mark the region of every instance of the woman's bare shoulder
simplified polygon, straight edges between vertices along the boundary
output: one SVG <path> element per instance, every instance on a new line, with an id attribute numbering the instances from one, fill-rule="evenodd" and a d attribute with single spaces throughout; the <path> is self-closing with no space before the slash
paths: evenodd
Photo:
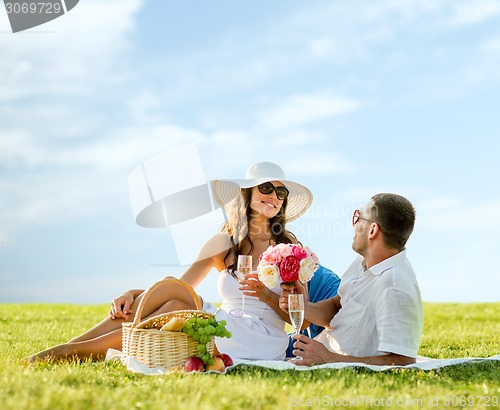
<path id="1" fill-rule="evenodd" d="M 219 244 L 226 247 L 226 249 L 230 249 L 228 248 L 231 247 L 231 242 L 229 234 L 221 232 L 220 232 L 211 237 L 207 242 L 208 243 Z"/>

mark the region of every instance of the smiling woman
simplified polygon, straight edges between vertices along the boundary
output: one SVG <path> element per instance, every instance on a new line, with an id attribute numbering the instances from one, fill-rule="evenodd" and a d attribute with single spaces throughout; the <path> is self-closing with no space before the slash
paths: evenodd
<path id="1" fill-rule="evenodd" d="M 256 268 L 261 254 L 271 245 L 283 243 L 298 243 L 297 237 L 286 229 L 286 223 L 300 217 L 312 204 L 312 194 L 307 188 L 286 178 L 281 168 L 274 163 L 263 162 L 250 166 L 243 180 L 212 180 L 212 191 L 214 198 L 227 215 L 227 222 L 222 226 L 221 231 L 206 242 L 195 261 L 180 278 L 185 284 L 170 282 L 159 284 L 141 305 L 141 317 L 145 319 L 174 310 L 197 309 L 198 304 L 207 312 L 215 313 L 215 306 L 199 297 L 199 301 L 194 301 L 190 287 L 196 287 L 214 267 L 220 272 L 218 285 L 223 304 L 216 314 L 216 319 L 227 323 L 226 328 L 233 336 L 229 339 L 216 336 L 214 342 L 219 352 L 228 354 L 236 360 L 279 360 L 284 358 L 289 338 L 285 330 L 285 320 L 289 321 L 288 314 L 279 308 L 280 283 L 271 289 L 265 286 L 253 272 Z M 93 328 L 68 342 L 43 351 L 30 357 L 30 361 L 71 358 L 72 357 L 101 359 L 109 348 L 121 349 L 122 323 L 133 321 L 139 305 L 145 294 L 144 290 L 131 290 L 119 296 L 112 302 L 108 317 Z M 250 255 L 254 263 L 249 268 L 251 272 L 239 281 L 236 275 L 238 256 Z M 265 348 L 255 349 L 257 345 Z M 243 313 L 243 298 L 245 305 Z"/>

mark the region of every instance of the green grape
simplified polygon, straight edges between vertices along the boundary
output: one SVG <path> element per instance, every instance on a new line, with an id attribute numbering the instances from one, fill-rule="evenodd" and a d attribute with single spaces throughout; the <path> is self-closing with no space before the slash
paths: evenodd
<path id="1" fill-rule="evenodd" d="M 208 337 L 206 335 L 202 335 L 201 337 L 200 335 L 200 340 L 198 340 L 202 343 L 206 344 L 208 341 Z"/>
<path id="2" fill-rule="evenodd" d="M 201 327 L 202 328 L 198 328 L 197 331 L 200 336 L 206 334 L 205 329 Z"/>
<path id="3" fill-rule="evenodd" d="M 230 338 L 231 338 L 232 335 L 231 332 L 227 331 L 225 333 L 225 337 Z"/>
<path id="4" fill-rule="evenodd" d="M 218 326 L 216 329 L 215 327 L 215 331 L 214 335 L 216 336 L 220 336 L 221 332 L 220 328 Z"/>
<path id="5" fill-rule="evenodd" d="M 210 357 L 207 362 L 208 365 L 213 365 L 214 363 L 214 359 L 211 357 Z"/>
<path id="6" fill-rule="evenodd" d="M 198 347 L 198 352 L 201 354 L 205 354 L 206 352 L 206 345 L 202 344 L 199 344 Z"/>
<path id="7" fill-rule="evenodd" d="M 202 325 L 203 321 L 203 319 L 199 317 L 197 318 L 196 319 L 196 324 L 198 325 Z"/>
<path id="8" fill-rule="evenodd" d="M 209 361 L 211 357 L 209 354 L 204 354 L 202 358 L 203 362 L 205 363 L 209 362 Z"/>
<path id="9" fill-rule="evenodd" d="M 187 328 L 188 329 L 192 328 L 193 324 L 192 322 L 187 321 L 184 326 L 184 328 Z"/>
<path id="10" fill-rule="evenodd" d="M 208 319 L 208 323 L 211 325 L 216 324 L 216 320 L 213 318 L 211 317 Z"/>
<path id="11" fill-rule="evenodd" d="M 193 337 L 194 333 L 195 335 L 195 330 L 192 328 L 191 328 L 187 330 L 187 334 L 192 337 Z"/>
<path id="12" fill-rule="evenodd" d="M 219 325 L 224 326 L 228 323 L 224 320 L 221 320 L 219 323 Z"/>
<path id="13" fill-rule="evenodd" d="M 200 341 L 200 337 L 201 338 L 199 334 L 196 333 L 192 335 L 192 338 L 196 341 Z"/>
<path id="14" fill-rule="evenodd" d="M 205 330 L 208 335 L 213 335 L 215 332 L 215 327 L 211 325 L 208 325 Z"/>

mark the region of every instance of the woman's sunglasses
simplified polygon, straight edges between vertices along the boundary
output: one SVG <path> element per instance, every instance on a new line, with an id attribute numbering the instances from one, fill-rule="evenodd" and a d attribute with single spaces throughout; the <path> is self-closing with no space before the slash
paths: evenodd
<path id="1" fill-rule="evenodd" d="M 278 200 L 282 201 L 286 199 L 288 197 L 289 193 L 288 189 L 284 186 L 280 186 L 276 187 L 270 182 L 266 182 L 257 186 L 260 193 L 261 193 L 265 195 L 271 194 L 274 190 L 276 192 L 276 196 Z"/>

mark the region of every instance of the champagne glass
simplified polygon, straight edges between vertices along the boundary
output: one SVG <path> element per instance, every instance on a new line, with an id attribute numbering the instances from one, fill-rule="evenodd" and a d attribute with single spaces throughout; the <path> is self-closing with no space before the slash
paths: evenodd
<path id="1" fill-rule="evenodd" d="M 244 280 L 246 279 L 246 275 L 250 274 L 252 271 L 252 256 L 250 255 L 239 255 L 238 258 L 237 266 L 238 278 L 239 281 Z M 245 315 L 244 309 L 245 301 L 245 295 L 242 295 L 242 317 L 246 316 Z"/>
<path id="2" fill-rule="evenodd" d="M 288 311 L 292 326 L 295 328 L 296 334 L 299 334 L 304 318 L 304 299 L 302 294 L 288 294 Z M 299 355 L 295 357 L 299 360 L 302 359 Z"/>

